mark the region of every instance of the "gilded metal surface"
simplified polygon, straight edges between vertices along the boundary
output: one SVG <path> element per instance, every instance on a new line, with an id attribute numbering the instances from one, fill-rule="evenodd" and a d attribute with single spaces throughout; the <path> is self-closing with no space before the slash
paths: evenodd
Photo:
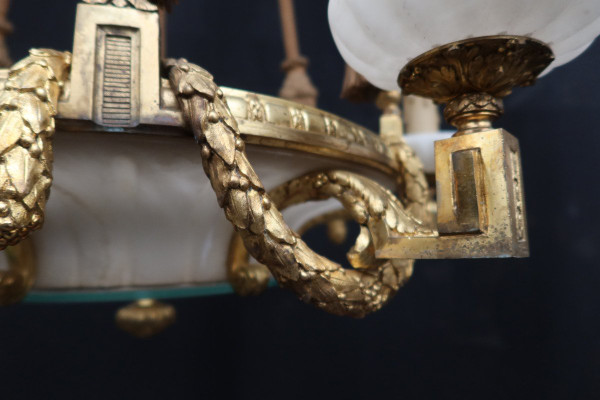
<path id="1" fill-rule="evenodd" d="M 463 40 L 438 47 L 414 59 L 403 68 L 399 75 L 398 82 L 404 94 L 413 94 L 431 98 L 440 103 L 445 103 L 462 94 L 483 93 L 500 98 L 508 95 L 514 86 L 527 86 L 533 84 L 536 78 L 554 59 L 553 53 L 547 45 L 534 39 L 520 36 L 489 36 Z"/>
<path id="2" fill-rule="evenodd" d="M 399 106 L 401 98 L 400 93 L 396 91 L 381 92 L 377 99 L 377 106 L 383 111 L 380 120 L 380 136 L 397 164 L 398 168 L 397 181 L 400 198 L 406 199 L 407 210 L 414 216 L 421 221 L 429 220 L 427 205 L 430 199 L 429 186 L 426 179 L 422 162 L 416 155 L 413 149 L 407 145 L 403 138 L 403 122 Z"/>
<path id="3" fill-rule="evenodd" d="M 44 208 L 51 182 L 51 139 L 56 115 L 78 130 L 82 121 L 94 121 L 96 130 L 134 132 L 190 127 L 202 149 L 203 165 L 222 209 L 238 233 L 235 249 L 246 249 L 260 262 L 265 264 L 280 284 L 293 290 L 300 298 L 331 313 L 361 317 L 380 308 L 412 274 L 412 258 L 439 258 L 526 255 L 528 250 L 518 141 L 502 130 L 491 130 L 491 120 L 502 112 L 500 99 L 516 85 L 528 85 L 552 61 L 552 53 L 544 44 L 523 37 L 492 37 L 471 39 L 438 48 L 410 62 L 400 74 L 399 81 L 405 93 L 417 93 L 448 104 L 445 116 L 460 129 L 456 137 L 436 143 L 438 200 L 437 231 L 427 227 L 429 191 L 421 163 L 403 140 L 397 93 L 382 94 L 382 138 L 350 122 L 320 110 L 281 99 L 216 86 L 210 73 L 185 61 L 169 62 L 170 80 L 161 79 L 158 8 L 172 4 L 168 1 L 128 0 L 87 0 L 78 6 L 74 72 L 69 83 L 70 54 L 38 49 L 11 69 L 0 95 L 0 248 L 15 243 L 42 224 Z M 397 176 L 401 201 L 391 193 L 366 177 L 343 171 L 320 171 L 292 180 L 268 195 L 245 155 L 245 143 L 284 147 L 360 162 Z M 285 223 L 278 210 L 302 201 L 336 197 L 361 226 L 361 232 L 347 257 L 354 269 L 346 269 L 313 252 Z M 116 319 L 126 330 L 142 336 L 161 330 L 175 318 L 169 307 L 147 300 L 121 310 Z M 269 277 L 264 265 L 247 263 L 247 252 L 231 251 L 230 261 L 247 267 L 237 270 L 230 280 L 249 293 L 261 291 Z"/>
<path id="4" fill-rule="evenodd" d="M 119 328 L 138 338 L 147 338 L 155 335 L 163 331 L 175 322 L 176 316 L 176 311 L 174 307 L 168 304 L 163 303 L 153 299 L 141 299 L 137 301 L 119 309 L 115 316 L 115 322 Z"/>
<path id="5" fill-rule="evenodd" d="M 380 308 L 412 273 L 412 260 L 377 260 L 374 256 L 375 249 L 382 245 L 381 238 L 402 233 L 409 235 L 421 232 L 421 224 L 404 211 L 404 207 L 394 195 L 374 182 L 358 175 L 342 171 L 309 174 L 280 187 L 286 200 L 282 207 L 312 199 L 336 198 L 346 207 L 361 226 L 361 233 L 349 255 L 349 261 L 356 268 L 348 270 L 313 252 L 287 225 L 246 158 L 243 141 L 235 119 L 229 110 L 222 91 L 218 88 L 208 72 L 184 60 L 170 62 L 170 80 L 188 124 L 202 148 L 203 166 L 215 192 L 220 206 L 224 208 L 225 214 L 240 235 L 251 255 L 260 262 L 268 266 L 273 275 L 281 285 L 292 290 L 303 300 L 331 313 L 361 317 Z"/>
<path id="6" fill-rule="evenodd" d="M 552 51 L 545 44 L 525 37 L 497 36 L 470 39 L 441 46 L 411 61 L 400 73 L 399 82 L 405 93 L 422 95 L 447 104 L 444 114 L 447 120 L 459 129 L 453 138 L 435 142 L 437 209 L 437 234 L 421 237 L 391 236 L 377 252 L 377 257 L 455 258 L 474 257 L 527 257 L 528 251 L 519 145 L 517 139 L 503 130 L 494 130 L 490 122 L 502 114 L 502 97 L 510 93 L 514 86 L 525 86 L 534 83 L 536 77 L 553 59 Z"/>
<path id="7" fill-rule="evenodd" d="M 228 251 L 227 268 L 228 280 L 237 294 L 242 296 L 257 295 L 263 292 L 267 287 L 271 275 L 268 268 L 262 264 L 250 262 L 250 256 L 239 234 L 234 232 L 231 239 Z M 351 217 L 347 210 L 342 209 L 324 214 L 311 219 L 298 228 L 296 233 L 301 236 L 307 231 L 313 227 L 322 224 L 326 224 L 328 236 L 333 243 L 340 244 L 346 240 L 347 234 L 347 220 Z M 285 193 L 277 189 L 268 194 L 276 204 L 278 209 L 283 210 L 280 205 L 284 199 L 275 199 L 273 195 Z"/>
<path id="8" fill-rule="evenodd" d="M 65 83 L 65 92 L 58 106 L 59 130 L 81 131 L 117 131 L 146 134 L 189 135 L 178 103 L 167 79 L 161 78 L 160 38 L 161 34 L 159 12 L 133 8 L 129 2 L 111 3 L 107 0 L 91 1 L 77 5 L 71 80 Z M 319 109 L 291 101 L 235 89 L 222 88 L 231 110 L 239 124 L 239 128 L 247 143 L 301 151 L 349 161 L 372 167 L 391 175 L 397 173 L 396 164 L 388 150 L 376 134 L 356 124 Z M 0 79 L 5 72 L 0 71 Z"/>
<path id="9" fill-rule="evenodd" d="M 158 11 L 147 11 L 131 7 L 119 7 L 96 4 L 79 3 L 77 7 L 71 79 L 60 102 L 58 118 L 63 120 L 92 121 L 96 124 L 97 129 L 111 131 L 123 129 L 134 129 L 141 125 L 165 125 L 176 120 L 176 111 L 164 107 L 161 103 L 160 54 L 160 20 Z"/>
<path id="10" fill-rule="evenodd" d="M 396 178 L 398 186 L 398 195 L 402 200 L 407 212 L 411 215 L 423 225 L 428 225 L 424 223 L 430 219 L 427 205 L 430 199 L 430 192 L 423 165 L 421 161 L 416 155 L 413 149 L 405 143 L 401 135 L 393 136 L 385 136 L 386 144 L 397 163 L 399 171 Z M 430 232 L 430 228 L 420 228 L 425 232 Z"/>
<path id="11" fill-rule="evenodd" d="M 68 76 L 71 57 L 69 53 L 56 52 L 52 50 L 35 49 L 30 51 L 30 56 L 17 63 L 11 68 L 3 90 L 0 94 L 0 249 L 16 244 L 34 230 L 38 229 L 43 225 L 45 207 L 52 180 L 52 137 L 54 133 L 57 104 L 64 82 Z"/>
<path id="12" fill-rule="evenodd" d="M 393 155 L 377 134 L 359 125 L 328 112 L 283 99 L 230 88 L 223 87 L 222 90 L 232 113 L 239 124 L 239 128 L 247 143 L 294 149 L 356 162 L 376 168 L 390 174 L 397 174 L 398 167 Z"/>
<path id="13" fill-rule="evenodd" d="M 266 290 L 271 276 L 269 269 L 263 264 L 255 262 L 250 262 L 250 256 L 240 235 L 234 231 L 229 245 L 227 261 L 227 278 L 230 284 L 236 293 L 241 296 L 259 295 Z"/>
<path id="14" fill-rule="evenodd" d="M 387 174 L 394 175 L 398 172 L 398 166 L 393 155 L 377 134 L 355 123 L 325 111 L 283 99 L 232 88 L 221 87 L 231 111 L 238 122 L 240 131 L 247 143 L 251 144 L 302 151 L 348 161 L 375 168 Z M 147 133 L 151 131 L 160 134 L 166 131 L 161 126 L 185 127 L 182 114 L 176 101 L 174 93 L 168 85 L 168 81 L 164 81 L 161 91 L 163 108 L 154 114 L 142 107 L 140 117 L 145 124 L 136 128 L 124 128 L 124 130 L 139 133 Z M 72 119 L 77 115 L 74 107 L 79 107 L 80 102 L 69 101 L 68 105 L 60 102 L 58 118 L 65 118 L 59 122 L 61 129 L 79 131 L 92 129 L 97 130 L 105 130 L 102 126 L 84 125 L 78 121 L 88 119 L 84 116 L 76 121 Z M 0 69 L 0 80 L 3 73 Z"/>
<path id="15" fill-rule="evenodd" d="M 384 143 L 388 143 L 402 137 L 403 133 L 403 123 L 400 106 L 401 96 L 400 91 L 380 91 L 376 99 L 376 106 L 383 112 L 379 120 L 380 132 L 380 136 Z"/>
<path id="16" fill-rule="evenodd" d="M 528 243 L 523 194 L 519 144 L 513 136 L 500 128 L 451 138 L 435 142 L 437 195 L 437 221 L 440 232 L 434 235 L 401 236 L 390 236 L 377 251 L 377 256 L 387 258 L 443 258 L 528 257 Z M 460 155 L 457 161 L 454 155 Z"/>
<path id="17" fill-rule="evenodd" d="M 448 102 L 444 110 L 444 116 L 447 122 L 451 124 L 457 128 L 456 136 L 478 132 L 492 129 L 492 122 L 503 114 L 503 105 L 502 100 L 486 93 L 473 93 L 461 95 Z"/>
<path id="18" fill-rule="evenodd" d="M 8 265 L 8 270 L 4 271 L 0 271 L 0 307 L 17 303 L 22 300 L 34 284 L 36 273 L 36 262 L 33 244 L 31 239 L 27 238 L 16 245 L 7 247 L 3 254 L 7 257 Z"/>
<path id="19" fill-rule="evenodd" d="M 484 168 L 480 148 L 471 148 L 454 151 L 450 153 L 452 174 L 451 179 L 453 183 L 451 195 L 453 199 L 453 204 L 452 216 L 447 220 L 438 220 L 438 231 L 441 233 L 446 233 L 450 234 L 459 232 L 464 233 L 483 233 L 487 228 L 487 216 L 483 168 Z"/>

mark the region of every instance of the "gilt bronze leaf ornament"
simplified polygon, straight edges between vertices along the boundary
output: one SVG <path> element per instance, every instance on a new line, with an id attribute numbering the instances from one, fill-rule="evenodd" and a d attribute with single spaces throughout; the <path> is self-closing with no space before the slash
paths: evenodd
<path id="1" fill-rule="evenodd" d="M 245 155 L 245 145 L 222 92 L 214 83 L 210 74 L 201 68 L 184 60 L 169 61 L 171 86 L 176 93 L 184 118 L 202 149 L 203 166 L 226 216 L 240 236 L 250 254 L 269 268 L 280 285 L 292 290 L 303 300 L 333 314 L 361 317 L 382 307 L 412 274 L 413 260 L 377 260 L 374 255 L 374 245 L 388 232 L 401 232 L 406 235 L 428 232 L 421 222 L 408 213 L 396 196 L 378 184 L 362 176 L 344 171 L 327 171 L 308 174 L 282 185 L 271 199 Z M 312 199 L 324 199 L 335 196 L 361 225 L 361 233 L 354 247 L 348 255 L 354 269 L 347 269 L 313 252 L 285 222 L 277 208 Z"/>

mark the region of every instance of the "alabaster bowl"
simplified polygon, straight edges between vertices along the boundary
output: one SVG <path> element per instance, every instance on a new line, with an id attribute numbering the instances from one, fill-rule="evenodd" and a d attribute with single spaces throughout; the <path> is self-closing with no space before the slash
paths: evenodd
<path id="1" fill-rule="evenodd" d="M 168 125 L 138 127 L 132 130 L 110 130 L 64 118 L 59 108 L 54 144 L 54 180 L 47 206 L 44 228 L 30 236 L 35 253 L 37 276 L 26 301 L 100 301 L 205 295 L 232 291 L 227 279 L 227 261 L 230 243 L 234 230 L 224 216 L 202 167 L 201 151 L 174 113 Z M 360 173 L 393 190 L 396 167 L 386 147 L 374 133 L 324 111 L 279 99 L 224 87 L 228 103 L 248 143 L 246 149 L 249 158 L 268 191 L 307 172 L 340 168 Z M 297 229 L 309 221 L 342 207 L 334 199 L 299 204 L 284 211 L 284 217 L 292 229 Z"/>

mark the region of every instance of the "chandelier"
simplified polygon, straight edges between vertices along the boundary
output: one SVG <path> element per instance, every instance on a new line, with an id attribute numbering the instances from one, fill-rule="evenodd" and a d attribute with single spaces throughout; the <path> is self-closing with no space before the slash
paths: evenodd
<path id="1" fill-rule="evenodd" d="M 382 308 L 411 276 L 414 259 L 445 258 L 527 257 L 529 249 L 518 138 L 491 123 L 503 113 L 502 99 L 516 86 L 525 86 L 582 53 L 600 32 L 600 5 L 593 1 L 492 2 L 487 0 L 451 5 L 444 1 L 386 1 L 330 0 L 328 17 L 334 39 L 348 66 L 346 88 L 367 98 L 374 92 L 382 112 L 379 134 L 315 107 L 317 93 L 306 73 L 307 62 L 298 51 L 291 0 L 280 0 L 286 57 L 283 68 L 287 75 L 279 98 L 218 86 L 218 77 L 184 59 L 166 59 L 164 51 L 164 13 L 174 5 L 172 1 L 126 0 L 84 0 L 78 5 L 72 53 L 39 48 L 0 74 L 0 135 L 3 153 L 0 162 L 0 245 L 5 251 L 9 269 L 1 274 L 0 303 L 9 305 L 25 298 L 90 300 L 101 298 L 135 302 L 117 311 L 118 326 L 141 337 L 154 334 L 174 322 L 175 308 L 156 299 L 215 293 L 232 287 L 239 295 L 260 294 L 273 279 L 304 301 L 333 314 L 360 317 Z M 300 236 L 313 225 L 327 222 L 333 239 L 343 237 L 348 217 L 358 222 L 361 231 L 347 258 L 352 268 L 346 268 L 314 252 Z M 404 125 L 423 123 L 437 132 L 437 108 L 426 98 L 445 105 L 443 116 L 457 130 L 451 134 L 403 136 Z M 405 123 L 400 116 L 400 88 L 404 101 Z"/>

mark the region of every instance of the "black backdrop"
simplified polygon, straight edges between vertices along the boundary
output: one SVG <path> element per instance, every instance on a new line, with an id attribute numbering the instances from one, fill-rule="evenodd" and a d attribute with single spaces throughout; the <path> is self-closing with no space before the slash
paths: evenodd
<path id="1" fill-rule="evenodd" d="M 518 90 L 506 100 L 506 114 L 498 123 L 520 138 L 522 147 L 532 256 L 528 259 L 432 261 L 418 262 L 413 278 L 387 307 L 362 321 L 334 317 L 300 303 L 292 294 L 275 288 L 254 299 L 229 295 L 173 301 L 178 310 L 178 324 L 151 340 L 136 340 L 115 329 L 112 316 L 119 304 L 26 304 L 0 309 L 0 399 L 110 399 L 256 398 L 315 399 L 329 398 L 488 399 L 591 399 L 600 397 L 600 242 L 599 227 L 600 113 L 600 41 L 579 58 L 539 81 L 535 87 Z M 276 1 L 215 1 L 183 0 L 169 19 L 169 55 L 186 57 L 212 71 L 220 84 L 276 95 L 282 80 L 279 64 L 283 57 Z M 325 1 L 307 0 L 296 3 L 302 50 L 311 60 L 310 74 L 320 90 L 319 106 L 376 129 L 377 112 L 374 106 L 349 104 L 338 99 L 344 65 L 328 32 Z M 14 0 L 9 17 L 17 27 L 9 42 L 13 58 L 20 59 L 31 46 L 71 49 L 75 10 L 75 0 L 46 1 Z M 325 232 L 318 230 L 309 233 L 309 244 L 320 245 Z M 320 252 L 340 257 L 344 251 L 319 246 Z"/>

